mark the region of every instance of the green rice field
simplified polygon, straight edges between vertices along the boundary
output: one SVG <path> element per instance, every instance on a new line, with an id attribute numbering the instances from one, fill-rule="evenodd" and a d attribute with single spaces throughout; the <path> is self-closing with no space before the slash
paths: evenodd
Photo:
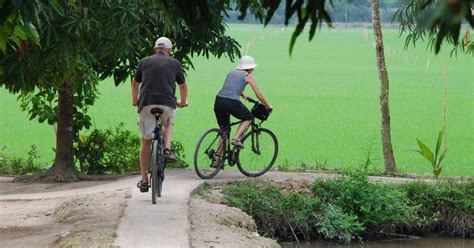
<path id="1" fill-rule="evenodd" d="M 379 83 L 371 30 L 359 29 L 324 29 L 309 43 L 306 32 L 297 40 L 293 55 L 289 57 L 288 46 L 292 29 L 280 26 L 242 25 L 229 25 L 229 33 L 240 42 L 244 53 L 255 57 L 258 65 L 254 73 L 261 90 L 274 108 L 274 112 L 264 126 L 274 131 L 279 140 L 281 150 L 276 164 L 296 169 L 303 163 L 322 164 L 328 168 L 346 169 L 362 166 L 369 151 L 373 161 L 370 167 L 376 171 L 383 171 L 383 162 L 380 141 Z M 449 57 L 451 48 L 446 45 L 437 57 L 421 43 L 404 50 L 404 38 L 399 38 L 397 30 L 384 30 L 385 47 L 390 84 L 390 101 L 393 144 L 397 166 L 403 173 L 431 174 L 431 168 L 420 155 L 410 150 L 417 148 L 416 139 L 421 139 L 432 148 L 442 125 L 442 106 L 444 90 L 443 70 L 447 69 L 448 81 L 448 92 L 446 126 L 448 151 L 442 175 L 457 176 L 474 176 L 474 63 L 472 55 L 459 54 L 455 57 Z M 179 109 L 175 123 L 175 139 L 183 142 L 188 162 L 191 162 L 194 147 L 201 133 L 208 128 L 216 126 L 213 110 L 213 101 L 223 82 L 225 74 L 236 66 L 226 58 L 193 58 L 195 69 L 188 71 L 187 80 L 189 87 L 189 108 Z M 54 133 L 53 127 L 33 121 L 28 121 L 27 114 L 21 111 L 15 97 L 2 88 L 0 92 L 0 146 L 6 146 L 5 154 L 25 156 L 31 145 L 37 144 L 42 161 L 49 162 L 53 159 Z M 99 98 L 91 109 L 90 113 L 97 128 L 114 127 L 122 121 L 127 129 L 136 130 L 137 110 L 131 106 L 131 90 L 128 82 L 116 88 L 111 79 L 101 83 Z M 251 88 L 245 91 L 252 95 Z"/>

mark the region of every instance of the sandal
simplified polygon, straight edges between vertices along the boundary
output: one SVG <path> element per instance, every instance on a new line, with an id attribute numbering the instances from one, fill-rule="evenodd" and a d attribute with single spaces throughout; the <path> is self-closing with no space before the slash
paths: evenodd
<path id="1" fill-rule="evenodd" d="M 215 159 L 212 164 L 211 167 L 216 168 L 216 169 L 220 167 L 221 167 L 222 159 L 222 154 L 216 154 L 218 153 L 214 154 Z"/>
<path id="2" fill-rule="evenodd" d="M 236 139 L 232 139 L 231 144 L 237 147 L 238 148 L 243 149 L 244 147 L 240 140 Z"/>
<path id="3" fill-rule="evenodd" d="M 148 182 L 142 183 L 144 182 L 140 181 L 137 184 L 137 186 L 143 194 L 144 193 L 149 191 L 149 187 Z"/>

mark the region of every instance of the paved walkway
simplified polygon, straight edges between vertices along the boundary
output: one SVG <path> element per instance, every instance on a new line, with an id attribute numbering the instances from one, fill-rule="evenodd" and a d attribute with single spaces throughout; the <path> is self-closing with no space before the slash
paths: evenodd
<path id="1" fill-rule="evenodd" d="M 167 170 L 163 191 L 163 196 L 159 198 L 156 205 L 151 204 L 151 193 L 140 193 L 135 185 L 139 180 L 139 176 L 91 187 L 85 188 L 51 192 L 30 194 L 0 195 L 0 200 L 33 199 L 40 199 L 62 197 L 91 194 L 120 189 L 130 189 L 133 193 L 128 201 L 117 230 L 117 237 L 114 244 L 121 247 L 189 247 L 190 224 L 188 216 L 190 194 L 203 181 L 196 176 L 193 170 Z M 299 180 L 303 179 L 312 181 L 316 178 L 331 178 L 335 175 L 315 173 L 295 173 L 269 172 L 260 178 L 276 180 L 294 179 Z M 237 171 L 221 171 L 212 181 L 239 179 L 247 178 Z M 376 177 L 371 177 L 371 181 L 381 181 L 395 183 L 400 183 L 414 180 L 415 179 Z"/>

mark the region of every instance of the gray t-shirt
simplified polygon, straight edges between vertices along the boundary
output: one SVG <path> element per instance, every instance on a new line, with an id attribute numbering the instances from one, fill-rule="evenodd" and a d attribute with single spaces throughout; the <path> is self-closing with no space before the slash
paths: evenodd
<path id="1" fill-rule="evenodd" d="M 144 106 L 156 104 L 168 106 L 172 108 L 176 108 L 176 99 L 175 95 L 176 87 L 176 83 L 181 84 L 185 82 L 184 73 L 180 63 L 176 59 L 163 55 L 159 54 L 157 55 L 153 55 L 142 59 L 139 64 L 134 78 L 136 81 L 141 83 L 140 89 L 138 107 L 139 105 L 139 112 Z"/>
<path id="2" fill-rule="evenodd" d="M 248 74 L 246 71 L 240 70 L 231 70 L 227 75 L 222 89 L 219 91 L 218 96 L 220 97 L 232 99 L 240 101 L 240 97 L 244 90 L 247 84 L 246 80 L 245 79 Z"/>

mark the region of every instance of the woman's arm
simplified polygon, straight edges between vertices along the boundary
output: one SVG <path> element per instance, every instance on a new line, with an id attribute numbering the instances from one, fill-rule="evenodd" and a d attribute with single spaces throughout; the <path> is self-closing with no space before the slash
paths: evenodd
<path id="1" fill-rule="evenodd" d="M 272 106 L 267 102 L 257 85 L 256 82 L 255 78 L 251 75 L 253 74 L 249 74 L 246 78 L 247 82 L 249 83 L 255 94 L 258 99 L 265 105 L 267 109 L 272 110 Z"/>

